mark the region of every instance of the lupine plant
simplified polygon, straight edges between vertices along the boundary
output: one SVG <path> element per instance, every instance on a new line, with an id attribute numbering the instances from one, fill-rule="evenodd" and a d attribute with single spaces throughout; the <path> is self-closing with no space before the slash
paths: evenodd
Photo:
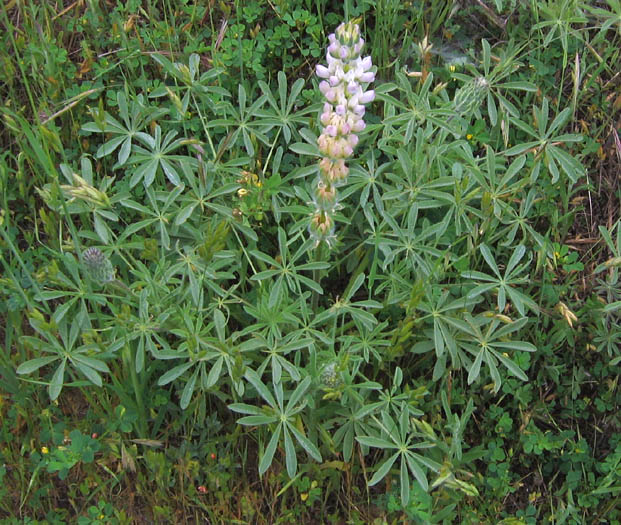
<path id="1" fill-rule="evenodd" d="M 397 486 L 402 509 L 417 495 L 430 492 L 447 517 L 458 520 L 452 501 L 478 495 L 471 471 L 479 454 L 465 436 L 476 400 L 510 398 L 529 377 L 531 361 L 539 360 L 536 336 L 542 314 L 559 311 L 560 298 L 538 293 L 534 284 L 555 261 L 544 200 L 551 191 L 568 207 L 570 190 L 585 172 L 574 146 L 582 136 L 564 132 L 571 110 L 559 108 L 554 117 L 545 95 L 532 103 L 532 113 L 518 110 L 518 98 L 539 96 L 518 51 L 502 52 L 483 41 L 463 73 L 432 70 L 410 74 L 403 67 L 382 69 L 382 82 L 370 56 L 364 56 L 363 28 L 349 19 L 327 37 L 325 59 L 291 83 L 282 71 L 256 84 L 242 80 L 232 93 L 227 72 L 193 54 L 186 59 L 152 54 L 153 85 L 141 92 L 116 84 L 108 86 L 80 129 L 82 151 L 69 151 L 43 131 L 44 148 L 37 143 L 37 131 L 7 106 L 2 112 L 8 125 L 19 123 L 26 130 L 15 140 L 45 168 L 36 183 L 45 252 L 36 267 L 24 263 L 5 226 L 0 231 L 14 258 L 9 265 L 11 305 L 22 305 L 32 331 L 19 337 L 18 377 L 47 387 L 50 400 L 57 401 L 70 388 L 78 388 L 101 417 L 113 419 L 134 446 L 157 443 L 166 428 L 204 430 L 210 417 L 222 418 L 228 430 L 216 439 L 241 439 L 256 460 L 259 476 L 287 476 L 284 491 L 302 475 L 331 468 L 366 479 L 369 486 Z M 606 229 L 606 239 L 615 256 L 614 271 L 596 292 L 606 300 L 595 344 L 617 358 L 619 225 L 615 244 Z M 487 130 L 485 141 L 472 139 L 472 119 Z M 107 390 L 104 402 L 93 398 L 94 387 Z M 426 37 L 420 49 L 432 49 Z"/>

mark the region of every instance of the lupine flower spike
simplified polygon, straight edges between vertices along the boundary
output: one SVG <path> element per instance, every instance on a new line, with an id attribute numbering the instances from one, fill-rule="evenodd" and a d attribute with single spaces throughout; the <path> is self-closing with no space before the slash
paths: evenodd
<path id="1" fill-rule="evenodd" d="M 316 210 L 311 220 L 310 231 L 318 244 L 322 241 L 330 243 L 334 236 L 334 221 L 332 216 L 338 205 L 337 186 L 344 184 L 348 174 L 348 168 L 344 160 L 352 156 L 359 139 L 357 134 L 365 129 L 364 115 L 366 105 L 375 99 L 375 92 L 366 88 L 375 78 L 375 73 L 371 71 L 372 63 L 370 56 L 362 58 L 361 53 L 364 44 L 358 24 L 351 22 L 342 23 L 330 37 L 326 57 L 327 65 L 316 65 L 316 75 L 322 79 L 318 87 L 326 100 L 320 118 L 322 132 L 318 140 L 318 148 L 323 157 L 319 164 L 319 176 L 315 184 L 314 201 Z"/>

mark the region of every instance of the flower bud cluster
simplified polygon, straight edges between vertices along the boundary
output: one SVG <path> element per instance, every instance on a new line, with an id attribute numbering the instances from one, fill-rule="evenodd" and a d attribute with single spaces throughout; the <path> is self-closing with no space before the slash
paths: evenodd
<path id="1" fill-rule="evenodd" d="M 371 90 L 365 91 L 364 87 L 375 80 L 375 73 L 371 71 L 372 65 L 371 57 L 360 57 L 364 42 L 360 35 L 360 27 L 351 21 L 340 25 L 334 34 L 329 35 L 329 44 L 326 55 L 327 65 L 316 65 L 317 76 L 321 78 L 319 88 L 326 101 L 320 119 L 323 131 L 318 139 L 318 148 L 323 157 L 319 164 L 320 174 L 315 187 L 314 198 L 316 211 L 311 220 L 310 230 L 318 242 L 329 239 L 332 234 L 334 223 L 332 215 L 338 204 L 336 187 L 344 183 L 349 171 L 345 160 L 352 156 L 359 139 L 357 134 L 365 129 L 364 117 L 366 104 L 370 103 L 375 97 L 375 92 Z"/>
<path id="2" fill-rule="evenodd" d="M 83 262 L 87 273 L 91 279 L 101 284 L 109 283 L 115 280 L 114 268 L 107 256 L 97 248 L 92 247 L 85 250 L 82 254 Z"/>

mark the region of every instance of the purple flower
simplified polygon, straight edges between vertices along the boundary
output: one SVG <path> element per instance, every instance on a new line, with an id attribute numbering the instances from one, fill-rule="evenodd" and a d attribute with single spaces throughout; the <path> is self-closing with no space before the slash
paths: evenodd
<path id="1" fill-rule="evenodd" d="M 352 127 L 353 131 L 355 132 L 359 132 L 363 131 L 366 127 L 366 123 L 361 119 L 360 119 L 356 121 Z"/>

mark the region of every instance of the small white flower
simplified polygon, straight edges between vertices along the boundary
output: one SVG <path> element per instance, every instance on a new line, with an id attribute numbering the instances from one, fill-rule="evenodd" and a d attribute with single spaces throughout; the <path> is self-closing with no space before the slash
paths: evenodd
<path id="1" fill-rule="evenodd" d="M 361 104 L 365 104 L 369 103 L 374 100 L 375 96 L 375 91 L 373 90 L 369 90 L 362 94 L 359 98 L 360 105 Z"/>
<path id="2" fill-rule="evenodd" d="M 328 68 L 322 65 L 318 64 L 316 67 L 316 74 L 321 78 L 327 78 L 330 76 L 330 72 Z"/>

